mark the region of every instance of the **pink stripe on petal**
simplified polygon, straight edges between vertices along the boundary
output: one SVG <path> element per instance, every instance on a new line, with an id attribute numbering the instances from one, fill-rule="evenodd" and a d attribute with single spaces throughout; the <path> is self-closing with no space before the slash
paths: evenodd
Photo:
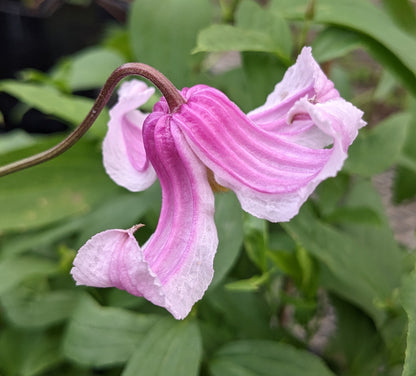
<path id="1" fill-rule="evenodd" d="M 109 129 L 103 143 L 103 160 L 105 169 L 111 178 L 118 184 L 132 191 L 140 191 L 149 187 L 156 179 L 156 175 L 147 157 L 144 149 L 142 133 L 142 126 L 147 115 L 136 109 L 145 103 L 154 94 L 154 89 L 149 87 L 143 82 L 137 80 L 133 80 L 128 82 L 123 83 L 119 91 L 119 99 L 117 103 L 110 111 L 110 120 L 108 125 Z"/>
<path id="2" fill-rule="evenodd" d="M 213 220 L 214 212 L 214 197 L 207 179 L 207 171 L 190 148 L 180 130 L 172 123 L 169 115 L 155 112 L 146 120 L 143 131 L 147 154 L 159 177 L 162 189 L 162 206 L 159 222 L 155 232 L 141 249 L 133 236 L 136 227 L 129 230 L 110 230 L 96 235 L 82 247 L 74 261 L 74 267 L 71 272 L 77 283 L 98 287 L 117 287 L 137 296 L 142 296 L 157 305 L 165 307 L 177 319 L 185 318 L 197 300 L 201 299 L 213 277 L 213 261 L 218 243 L 216 228 Z"/>
<path id="3" fill-rule="evenodd" d="M 217 234 L 213 218 L 214 214 L 214 196 L 208 182 L 206 168 L 201 163 L 189 146 L 180 130 L 173 121 L 174 117 L 160 112 L 155 112 L 145 121 L 144 132 L 146 150 L 159 178 L 162 190 L 162 206 L 159 222 L 155 232 L 145 245 L 144 252 L 146 258 L 152 266 L 152 270 L 157 274 L 161 281 L 170 306 L 169 310 L 183 317 L 187 314 L 194 303 L 202 297 L 213 276 L 213 261 L 218 243 Z"/>
<path id="4" fill-rule="evenodd" d="M 186 136 L 193 150 L 208 168 L 213 171 L 218 183 L 235 191 L 244 210 L 256 216 L 267 219 L 273 222 L 290 220 L 298 212 L 300 207 L 320 181 L 335 174 L 342 166 L 348 146 L 356 136 L 358 128 L 366 124 L 361 120 L 362 112 L 342 99 L 334 100 L 321 104 L 314 104 L 305 98 L 297 101 L 289 112 L 288 121 L 297 118 L 304 122 L 310 122 L 319 132 L 313 132 L 316 139 L 312 148 L 307 146 L 307 140 L 302 140 L 302 132 L 297 132 L 298 144 L 277 133 L 261 129 L 246 116 L 223 94 L 217 90 L 200 85 L 189 90 L 187 94 L 187 103 L 173 117 Z M 333 145 L 332 149 L 316 148 L 320 142 L 324 147 L 330 141 Z M 303 124 L 306 135 L 310 135 L 311 124 Z"/>

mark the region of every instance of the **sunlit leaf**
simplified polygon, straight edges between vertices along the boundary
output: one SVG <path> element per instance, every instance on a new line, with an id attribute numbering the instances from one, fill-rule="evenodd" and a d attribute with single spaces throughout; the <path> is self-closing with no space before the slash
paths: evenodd
<path id="1" fill-rule="evenodd" d="M 99 47 L 95 47 L 83 51 L 73 56 L 71 60 L 71 65 L 68 78 L 69 82 L 69 87 L 73 90 L 84 90 L 88 89 L 101 88 L 113 70 L 125 62 L 121 56 L 115 51 L 107 48 Z"/>
<path id="2" fill-rule="evenodd" d="M 148 64 L 158 69 L 172 81 L 178 88 L 192 84 L 193 67 L 196 57 L 191 57 L 191 51 L 195 45 L 197 32 L 208 24 L 211 20 L 212 8 L 210 2 L 205 0 L 164 0 L 156 7 L 153 0 L 140 0 L 134 2 L 130 13 L 129 24 L 130 39 L 133 52 L 137 61 Z"/>
<path id="3" fill-rule="evenodd" d="M 48 115 L 53 116 L 70 124 L 76 126 L 80 124 L 89 112 L 94 102 L 92 99 L 78 96 L 73 96 L 59 92 L 56 88 L 39 84 L 22 82 L 10 80 L 0 81 L 0 90 L 14 96 L 26 104 Z M 108 114 L 105 108 L 89 132 L 92 134 L 102 137 L 105 133 L 108 120 Z"/>

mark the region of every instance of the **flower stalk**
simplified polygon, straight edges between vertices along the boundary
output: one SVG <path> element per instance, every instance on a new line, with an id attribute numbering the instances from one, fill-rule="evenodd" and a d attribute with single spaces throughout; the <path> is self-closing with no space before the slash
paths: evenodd
<path id="1" fill-rule="evenodd" d="M 176 88 L 164 75 L 154 68 L 145 64 L 139 63 L 127 63 L 115 69 L 105 83 L 91 109 L 80 125 L 62 141 L 55 146 L 47 150 L 32 156 L 16 161 L 4 166 L 0 167 L 0 177 L 28 168 L 47 161 L 58 156 L 73 146 L 89 129 L 95 121 L 109 100 L 117 84 L 124 78 L 128 76 L 135 75 L 143 77 L 152 82 L 160 91 L 165 98 L 168 104 L 171 113 L 175 112 L 185 101 L 181 94 Z"/>

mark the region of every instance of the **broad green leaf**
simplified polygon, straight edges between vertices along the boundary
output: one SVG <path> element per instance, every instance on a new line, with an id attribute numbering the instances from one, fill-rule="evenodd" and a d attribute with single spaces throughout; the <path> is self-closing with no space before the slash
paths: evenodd
<path id="1" fill-rule="evenodd" d="M 154 201 L 162 202 L 156 184 L 143 192 L 134 192 L 136 193 L 124 192 L 119 195 L 112 197 L 108 202 L 102 203 L 99 207 L 84 218 L 84 225 L 79 238 L 82 244 L 96 233 L 112 228 L 116 228 L 127 229 L 138 223 L 139 219 L 143 217 L 146 212 L 154 205 Z M 138 235 L 140 235 L 140 229 Z"/>
<path id="2" fill-rule="evenodd" d="M 325 24 L 352 30 L 359 33 L 360 38 L 376 59 L 391 70 L 412 93 L 416 96 L 416 55 L 408 52 L 416 50 L 416 39 L 398 28 L 391 18 L 384 12 L 370 1 L 354 0 L 320 0 L 315 2 L 315 9 L 313 22 L 320 24 Z M 303 19 L 309 0 L 272 0 L 271 9 L 275 11 L 280 11 L 283 16 L 289 19 Z"/>
<path id="3" fill-rule="evenodd" d="M 251 51 L 276 52 L 276 47 L 271 37 L 267 34 L 263 32 L 229 25 L 211 25 L 207 28 L 202 30 L 198 35 L 197 46 L 193 51 L 194 53 L 203 52 L 236 51 Z"/>
<path id="4" fill-rule="evenodd" d="M 337 369 L 342 369 L 342 374 L 358 376 L 365 376 L 370 375 L 377 369 L 385 369 L 388 365 L 388 358 L 380 335 L 371 319 L 361 310 L 345 301 L 334 296 L 330 296 L 331 305 L 334 309 L 335 319 L 336 324 L 334 330 L 330 335 L 326 348 L 325 355 L 331 362 L 337 364 Z"/>
<path id="5" fill-rule="evenodd" d="M 358 35 L 353 31 L 335 27 L 328 27 L 319 33 L 312 43 L 313 55 L 318 62 L 323 62 L 332 60 L 344 56 L 351 51 L 363 46 L 363 44 Z"/>
<path id="6" fill-rule="evenodd" d="M 76 215 L 85 214 L 91 211 L 94 206 L 110 197 L 118 188 L 105 173 L 102 164 L 101 155 L 95 142 L 81 140 L 70 150 L 50 161 L 17 173 L 0 178 L 0 207 L 3 214 L 0 218 L 0 231 L 23 230 L 37 228 Z M 2 159 L 2 163 L 11 162 L 47 149 L 58 142 L 57 137 L 51 137 L 31 147 L 12 152 Z"/>
<path id="7" fill-rule="evenodd" d="M 141 341 L 123 372 L 121 376 L 163 376 L 167 375 L 172 376 L 195 376 L 199 375 L 199 367 L 202 356 L 202 346 L 200 333 L 196 322 L 192 320 L 176 321 L 169 318 L 160 321 L 152 328 L 147 333 Z"/>
<path id="8" fill-rule="evenodd" d="M 316 190 L 316 192 L 319 198 L 319 207 L 320 213 L 324 216 L 328 215 L 335 210 L 339 206 L 342 199 L 347 192 L 351 181 L 350 176 L 342 172 L 339 172 L 336 177 L 330 178 L 320 183 Z"/>
<path id="9" fill-rule="evenodd" d="M 278 12 L 270 12 L 269 9 L 262 7 L 252 0 L 243 0 L 240 4 L 236 13 L 236 25 L 244 29 L 255 30 L 267 34 L 272 39 L 275 49 L 276 54 L 288 64 L 290 64 L 292 48 L 292 35 L 288 23 L 281 16 Z"/>
<path id="10" fill-rule="evenodd" d="M 23 131 L 19 130 L 15 130 L 5 134 L 1 134 L 0 139 L 0 155 L 5 154 L 11 151 L 34 144 L 35 142 L 34 138 L 27 133 Z"/>
<path id="11" fill-rule="evenodd" d="M 275 337 L 278 327 L 271 328 L 269 323 L 270 321 L 270 308 L 259 292 L 249 291 L 233 291 L 228 289 L 223 286 L 219 286 L 215 289 L 209 290 L 202 301 L 198 305 L 198 315 L 206 321 L 212 323 L 216 323 L 225 330 L 229 330 L 238 338 L 263 338 L 270 339 Z"/>
<path id="12" fill-rule="evenodd" d="M 398 113 L 391 116 L 381 122 L 375 127 L 368 131 L 364 130 L 360 132 L 358 139 L 352 144 L 349 150 L 349 156 L 344 167 L 346 171 L 366 176 L 371 176 L 384 171 L 391 166 L 397 161 L 406 138 L 410 116 L 408 113 Z"/>
<path id="13" fill-rule="evenodd" d="M 413 198 L 416 194 L 416 150 L 415 146 L 416 140 L 416 101 L 412 101 L 410 112 L 411 116 L 410 125 L 406 136 L 406 140 L 400 157 L 398 161 L 398 167 L 396 171 L 394 185 L 394 197 L 395 201 L 400 202 L 406 199 Z"/>
<path id="14" fill-rule="evenodd" d="M 340 224 L 345 223 L 349 223 L 373 225 L 378 225 L 382 223 L 377 212 L 372 209 L 368 207 L 356 207 L 342 206 L 332 211 L 329 215 L 325 217 L 325 220 L 332 223 L 336 223 Z"/>
<path id="15" fill-rule="evenodd" d="M 43 332 L 23 331 L 8 328 L 0 332 L 0 372 L 4 371 L 4 375 L 11 376 L 29 376 L 44 375 L 47 371 L 52 369 L 64 360 L 60 348 L 60 337 L 53 334 L 47 334 Z"/>
<path id="16" fill-rule="evenodd" d="M 85 217 L 82 217 L 71 220 L 57 223 L 52 226 L 45 229 L 28 231 L 14 235 L 10 235 L 7 239 L 3 240 L 1 244 L 1 251 L 0 258 L 2 259 L 9 258 L 30 250 L 33 251 L 39 251 L 49 246 L 78 231 L 86 225 Z"/>
<path id="17" fill-rule="evenodd" d="M 416 36 L 416 12 L 414 6 L 411 1 L 407 0 L 383 0 L 382 3 L 388 13 L 402 30 L 415 36 Z"/>
<path id="18" fill-rule="evenodd" d="M 234 264 L 239 256 L 243 241 L 243 221 L 241 208 L 239 202 L 233 194 L 229 193 L 221 193 L 216 195 L 216 204 L 215 221 L 218 233 L 219 243 L 217 252 L 214 261 L 214 278 L 209 288 L 213 288 L 223 279 Z"/>
<path id="19" fill-rule="evenodd" d="M 241 51 L 253 51 L 270 52 L 276 54 L 286 65 L 290 65 L 290 58 L 292 46 L 291 35 L 290 30 L 285 20 L 276 12 L 270 12 L 266 9 L 264 9 L 251 0 L 246 0 L 241 3 L 238 9 L 236 16 L 236 26 L 226 25 L 212 25 L 200 32 L 197 41 L 197 45 L 193 52 Z"/>
<path id="20" fill-rule="evenodd" d="M 393 289 L 398 286 L 400 274 L 400 261 L 397 246 L 387 224 L 373 228 L 358 226 L 349 232 L 340 230 L 322 222 L 313 214 L 309 207 L 305 206 L 297 217 L 290 222 L 281 224 L 295 240 L 319 261 L 322 269 L 323 284 L 330 290 L 359 306 L 363 309 L 379 324 L 384 320 L 385 314 L 378 305 L 390 301 Z M 367 194 L 371 193 L 364 187 L 358 192 L 368 200 Z"/>
<path id="21" fill-rule="evenodd" d="M 72 125 L 77 126 L 82 122 L 92 107 L 94 100 L 88 98 L 77 96 L 73 96 L 59 92 L 55 87 L 9 80 L 0 81 L 0 91 L 3 91 L 17 98 L 22 102 L 48 115 L 54 116 Z M 92 134 L 102 137 L 106 131 L 106 124 L 108 121 L 108 113 L 105 108 L 89 132 Z"/>
<path id="22" fill-rule="evenodd" d="M 231 342 L 223 346 L 213 357 L 209 364 L 211 372 L 213 376 L 277 376 L 275 375 L 294 376 L 304 375 L 313 376 L 331 376 L 333 374 L 319 358 L 306 351 L 297 349 L 287 344 L 264 340 L 247 340 L 241 341 Z"/>
<path id="23" fill-rule="evenodd" d="M 248 92 L 251 98 L 251 107 L 247 110 L 251 110 L 261 105 L 265 102 L 267 97 L 273 90 L 275 85 L 280 82 L 287 68 L 285 64 L 275 56 L 269 53 L 243 52 L 242 57 L 244 75 L 246 79 L 249 88 Z"/>
<path id="24" fill-rule="evenodd" d="M 405 362 L 402 376 L 412 376 L 416 374 L 416 273 L 414 272 L 405 278 L 400 292 L 401 301 L 404 308 L 408 316 L 409 324 L 408 323 L 407 345 Z"/>
<path id="25" fill-rule="evenodd" d="M 53 223 L 53 225 L 44 229 L 28 231 L 19 234 L 15 236 L 10 236 L 2 242 L 2 250 L 0 258 L 5 258 L 16 255 L 29 250 L 39 251 L 46 247 L 59 241 L 73 234 L 77 234 L 78 240 L 72 247 L 80 247 L 88 238 L 101 231 L 112 228 L 121 228 L 126 229 L 137 223 L 138 221 L 149 208 L 149 206 L 153 206 L 156 199 L 153 197 L 155 189 L 153 187 L 145 191 L 138 193 L 122 192 L 116 195 L 112 195 L 110 200 L 103 202 L 94 210 L 84 216 L 69 219 L 61 222 Z"/>
<path id="26" fill-rule="evenodd" d="M 403 78 L 403 83 L 409 87 L 415 93 L 414 85 L 416 84 L 416 55 L 408 52 L 416 49 L 416 40 L 400 30 L 386 14 L 370 2 L 358 0 L 338 0 L 335 2 L 332 0 L 322 0 L 317 2 L 315 21 L 319 23 L 333 24 L 339 26 L 355 30 L 364 35 L 369 37 L 384 47 L 383 49 L 398 59 L 395 70 L 397 74 L 401 74 L 400 69 L 411 81 L 409 82 Z M 380 52 L 377 56 L 382 57 Z"/>
<path id="27" fill-rule="evenodd" d="M 112 71 L 125 62 L 121 55 L 114 50 L 102 47 L 95 47 L 84 50 L 71 58 L 71 66 L 69 72 L 69 86 L 73 91 L 98 88 L 102 87 Z"/>
<path id="28" fill-rule="evenodd" d="M 57 266 L 51 261 L 31 256 L 21 256 L 14 258 L 10 258 L 0 261 L 0 294 L 2 294 L 9 291 L 16 286 L 27 279 L 39 276 L 48 276 L 57 273 Z"/>
<path id="29" fill-rule="evenodd" d="M 78 300 L 78 294 L 71 290 L 64 291 L 64 290 L 44 292 L 34 291 L 33 288 L 21 287 L 1 296 L 0 300 L 6 316 L 10 322 L 17 327 L 30 328 L 39 328 L 51 326 L 68 318 L 71 314 Z"/>
<path id="30" fill-rule="evenodd" d="M 104 307 L 99 306 L 93 299 L 88 296 L 84 296 L 75 310 L 70 320 L 68 328 L 64 338 L 63 349 L 65 356 L 77 363 L 89 366 L 100 367 L 123 363 L 127 361 L 135 350 L 138 344 L 142 343 L 145 335 L 153 326 L 158 321 L 158 316 L 138 314 L 120 308 Z"/>
<path id="31" fill-rule="evenodd" d="M 191 56 L 191 50 L 195 45 L 197 32 L 208 24 L 211 19 L 212 9 L 210 2 L 205 0 L 161 0 L 156 7 L 153 0 L 136 0 L 132 5 L 129 21 L 129 30 L 132 47 L 136 60 L 151 65 L 159 70 L 179 88 L 189 85 L 193 82 L 192 75 L 196 57 Z"/>

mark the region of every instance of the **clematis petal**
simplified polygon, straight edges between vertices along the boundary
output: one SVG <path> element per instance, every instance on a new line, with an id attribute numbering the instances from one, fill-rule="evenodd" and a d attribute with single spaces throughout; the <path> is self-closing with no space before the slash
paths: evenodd
<path id="1" fill-rule="evenodd" d="M 132 235 L 136 227 L 126 231 L 120 230 L 110 230 L 94 236 L 80 250 L 74 262 L 72 273 L 78 284 L 100 287 L 115 286 L 137 296 L 143 296 L 150 301 L 167 309 L 178 319 L 184 318 L 189 312 L 195 302 L 201 298 L 211 281 L 213 274 L 213 261 L 218 242 L 214 220 L 214 198 L 207 179 L 207 171 L 190 148 L 181 132 L 174 124 L 170 124 L 170 116 L 157 112 L 151 114 L 146 121 L 143 132 L 147 154 L 159 177 L 162 189 L 162 207 L 159 222 L 155 232 L 141 249 Z"/>
<path id="2" fill-rule="evenodd" d="M 297 101 L 289 112 L 288 123 L 296 125 L 298 121 L 311 123 L 325 136 L 325 143 L 331 138 L 332 148 L 313 148 L 289 141 L 277 133 L 260 128 L 220 91 L 199 84 L 183 93 L 188 101 L 178 112 L 172 115 L 172 119 L 184 133 L 193 150 L 205 165 L 214 173 L 215 179 L 219 184 L 235 191 L 244 210 L 256 216 L 273 222 L 289 220 L 298 213 L 300 207 L 320 182 L 340 170 L 346 157 L 346 150 L 356 135 L 358 129 L 365 124 L 361 119 L 362 112 L 344 100 L 338 99 L 321 104 L 313 104 L 306 98 Z"/>
<path id="3" fill-rule="evenodd" d="M 136 109 L 145 103 L 154 94 L 154 89 L 139 80 L 133 80 L 128 82 L 123 83 L 119 91 L 119 98 L 117 103 L 110 111 L 110 120 L 108 124 L 108 131 L 103 143 L 103 161 L 105 169 L 111 178 L 118 184 L 132 191 L 140 191 L 149 187 L 156 179 L 156 175 L 146 155 L 144 148 L 142 134 L 142 126 L 147 115 Z"/>
<path id="4" fill-rule="evenodd" d="M 79 250 L 74 262 L 74 266 L 71 271 L 72 276 L 76 281 L 77 285 L 86 285 L 96 287 L 116 287 L 123 289 L 136 296 L 151 296 L 154 303 L 160 305 L 164 305 L 165 299 L 160 290 L 160 282 L 143 257 L 143 253 L 136 241 L 133 234 L 139 226 L 134 226 L 128 230 L 109 230 L 99 233 L 94 236 Z"/>
<path id="5" fill-rule="evenodd" d="M 310 47 L 304 47 L 299 55 L 295 64 L 287 70 L 281 82 L 276 85 L 273 92 L 267 98 L 265 104 L 248 113 L 251 120 L 264 129 L 280 133 L 291 132 L 288 128 L 293 128 L 286 123 L 286 114 L 299 99 L 306 97 L 316 102 L 323 102 L 340 97 L 332 82 L 325 75 L 312 56 L 312 52 Z"/>

